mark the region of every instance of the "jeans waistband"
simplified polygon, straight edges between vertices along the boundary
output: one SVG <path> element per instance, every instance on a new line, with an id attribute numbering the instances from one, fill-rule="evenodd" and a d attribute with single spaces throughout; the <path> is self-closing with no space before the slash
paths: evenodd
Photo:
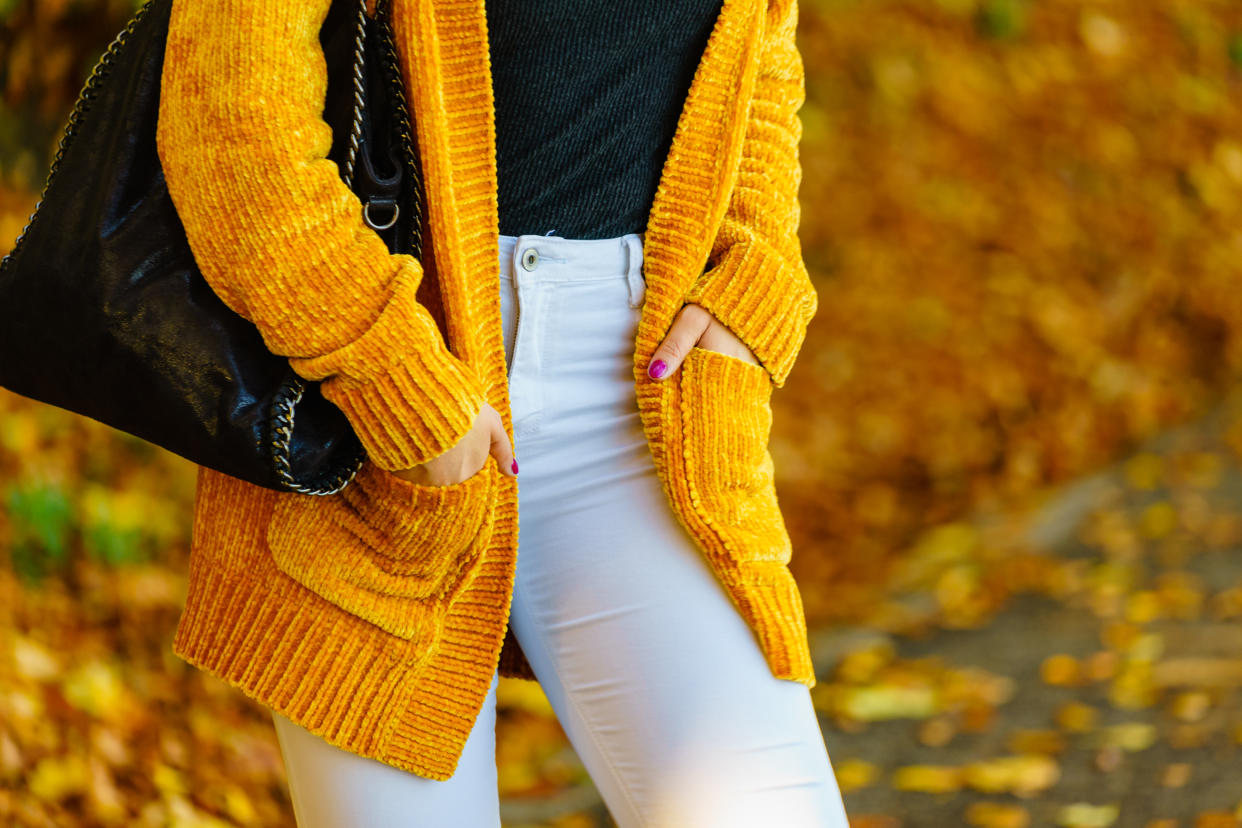
<path id="1" fill-rule="evenodd" d="M 629 287 L 629 303 L 632 308 L 641 306 L 645 285 L 642 273 L 644 234 L 633 233 L 609 239 L 570 239 L 554 236 L 528 235 L 514 236 L 500 234 L 499 239 L 499 268 L 501 278 L 513 279 L 523 284 L 551 282 L 588 281 L 621 278 L 626 279 Z"/>

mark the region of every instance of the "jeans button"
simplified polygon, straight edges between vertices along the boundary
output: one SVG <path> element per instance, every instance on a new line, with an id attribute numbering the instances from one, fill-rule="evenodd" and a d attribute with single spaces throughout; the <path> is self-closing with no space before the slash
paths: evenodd
<path id="1" fill-rule="evenodd" d="M 521 264 L 524 269 L 528 271 L 534 271 L 538 265 L 539 255 L 537 250 L 533 248 L 528 248 L 521 254 Z"/>

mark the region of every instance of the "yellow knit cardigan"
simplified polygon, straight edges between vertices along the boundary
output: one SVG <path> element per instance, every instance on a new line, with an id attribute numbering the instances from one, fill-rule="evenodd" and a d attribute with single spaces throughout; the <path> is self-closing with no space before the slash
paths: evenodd
<path id="1" fill-rule="evenodd" d="M 168 185 L 203 275 L 227 304 L 258 327 L 266 343 L 345 412 L 370 456 L 351 485 L 330 498 L 275 492 L 202 468 L 198 477 L 187 599 L 175 634 L 174 652 L 342 748 L 435 780 L 451 777 L 496 668 L 504 675 L 535 679 L 507 625 L 518 539 L 516 481 L 502 474 L 493 459 L 467 481 L 443 487 L 416 485 L 388 473 L 441 454 L 465 435 L 486 399 L 512 429 L 496 278 L 498 230 L 493 102 L 483 0 L 393 0 L 394 29 L 424 168 L 428 217 L 424 261 L 392 254 L 360 218 L 360 205 L 326 157 L 332 135 L 321 114 L 328 72 L 317 36 L 331 0 L 175 0 L 163 72 L 158 145 Z M 796 0 L 725 0 L 685 102 L 646 228 L 644 275 L 648 287 L 634 346 L 633 374 L 643 427 L 670 505 L 750 625 L 775 676 L 815 685 L 800 594 L 788 569 L 790 540 L 777 502 L 769 444 L 772 389 L 784 385 L 817 304 L 796 237 L 803 66 L 795 44 Z M 684 302 L 698 302 L 744 341 L 763 365 L 695 346 L 673 377 L 657 382 L 645 374 L 652 353 Z"/>

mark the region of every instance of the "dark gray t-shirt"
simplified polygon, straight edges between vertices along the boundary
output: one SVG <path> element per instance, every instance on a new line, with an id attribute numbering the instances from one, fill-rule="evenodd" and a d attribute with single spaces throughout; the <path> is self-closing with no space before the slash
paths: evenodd
<path id="1" fill-rule="evenodd" d="M 496 116 L 500 233 L 507 235 L 538 234 L 587 239 L 610 238 L 643 230 L 687 92 L 720 9 L 720 0 L 631 0 L 625 3 L 581 0 L 485 0 Z"/>

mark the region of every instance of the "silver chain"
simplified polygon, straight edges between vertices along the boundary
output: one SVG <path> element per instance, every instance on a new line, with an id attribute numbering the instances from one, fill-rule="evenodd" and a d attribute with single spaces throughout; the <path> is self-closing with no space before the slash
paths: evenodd
<path id="1" fill-rule="evenodd" d="M 412 254 L 416 259 L 422 260 L 422 204 L 419 164 L 419 158 L 414 137 L 411 133 L 408 104 L 394 37 L 388 12 L 389 0 L 376 0 L 376 17 L 381 23 L 380 32 L 384 42 L 386 66 L 388 71 L 394 78 L 391 88 L 396 99 L 395 107 L 401 115 L 400 134 L 407 169 L 411 179 L 410 187 L 413 217 L 411 223 L 411 242 Z"/>
<path id="2" fill-rule="evenodd" d="M 352 81 L 354 89 L 354 104 L 352 124 L 343 178 L 346 184 L 352 188 L 357 155 L 361 143 L 363 114 L 365 105 L 365 80 L 364 76 L 367 0 L 359 0 L 358 16 L 354 44 L 355 48 L 352 75 Z"/>
<path id="3" fill-rule="evenodd" d="M 278 478 L 287 490 L 307 495 L 324 496 L 339 493 L 354 479 L 365 459 L 365 454 L 361 451 L 347 469 L 339 473 L 332 481 L 321 486 L 311 486 L 297 482 L 292 473 L 290 456 L 296 406 L 300 401 L 306 389 L 305 381 L 297 376 L 291 376 L 278 392 L 273 413 L 272 456 Z"/>

